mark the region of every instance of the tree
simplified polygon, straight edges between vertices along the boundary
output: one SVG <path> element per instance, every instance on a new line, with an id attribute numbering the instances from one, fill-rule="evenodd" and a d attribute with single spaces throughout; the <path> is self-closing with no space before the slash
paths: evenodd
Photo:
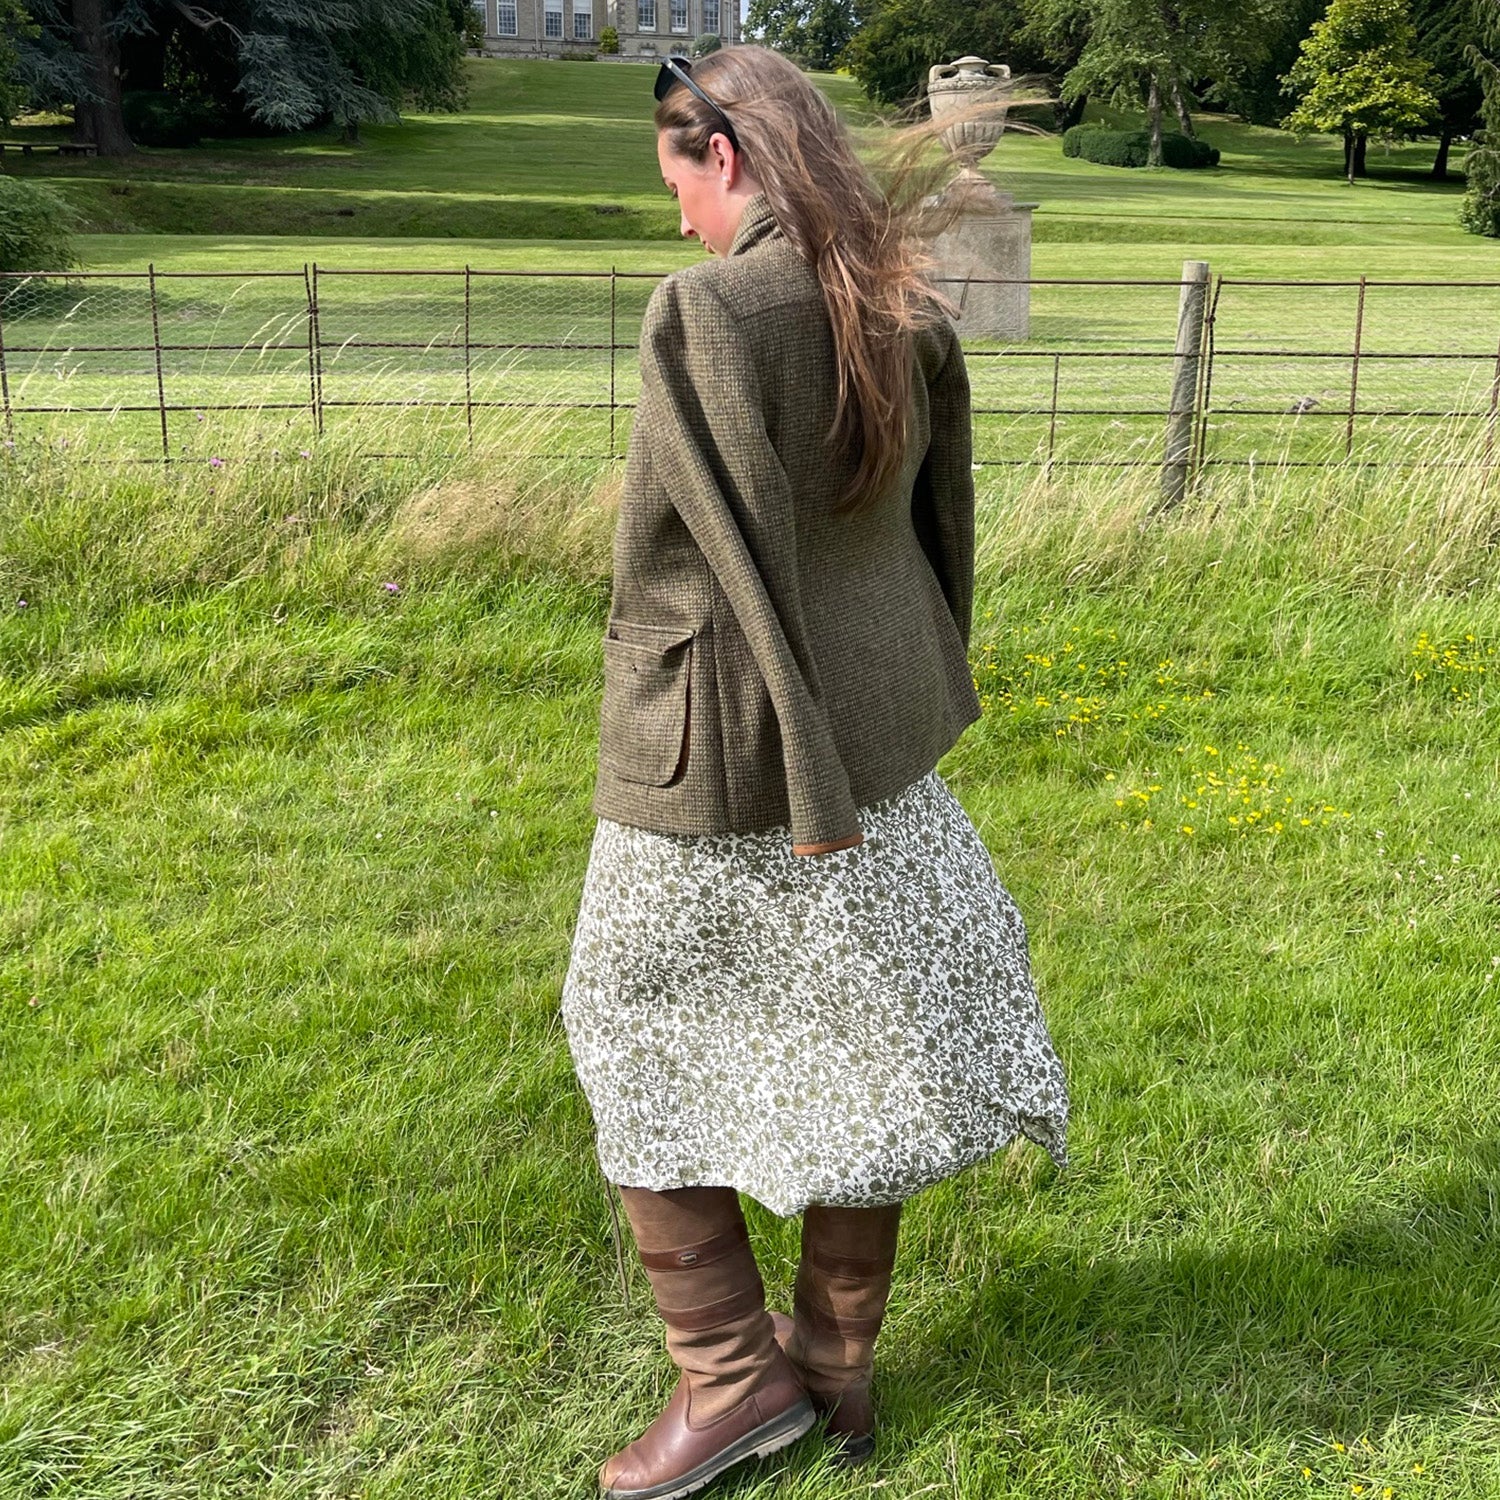
<path id="1" fill-rule="evenodd" d="M 810 67 L 830 72 L 840 65 L 843 55 L 858 29 L 859 21 L 853 0 L 811 0 L 803 27 L 802 55 Z"/>
<path id="2" fill-rule="evenodd" d="M 1500 14 L 1490 0 L 1472 0 L 1476 40 L 1466 51 L 1485 92 L 1481 114 L 1484 127 L 1482 140 L 1476 140 L 1466 159 L 1467 188 L 1461 212 L 1461 221 L 1464 227 L 1474 233 L 1500 238 Z"/>
<path id="3" fill-rule="evenodd" d="M 1346 178 L 1352 184 L 1365 173 L 1365 152 L 1368 139 L 1393 140 L 1418 132 L 1437 118 L 1440 106 L 1431 86 L 1433 67 L 1416 53 L 1416 35 L 1404 0 L 1332 0 L 1326 17 L 1315 24 L 1284 84 L 1285 92 L 1301 97 L 1282 124 L 1297 134 L 1334 133 L 1344 137 Z"/>
<path id="4" fill-rule="evenodd" d="M 1039 38 L 1027 35 L 1027 13 L 1013 0 L 879 0 L 867 11 L 845 54 L 846 63 L 871 99 L 892 104 L 908 102 L 921 96 L 930 66 L 972 53 L 1009 64 L 1016 74 L 1048 71 L 1049 60 Z"/>
<path id="5" fill-rule="evenodd" d="M 744 23 L 744 34 L 747 39 L 779 51 L 794 53 L 800 49 L 801 25 L 806 6 L 806 0 L 750 0 Z"/>
<path id="6" fill-rule="evenodd" d="M 1296 61 L 1302 43 L 1314 23 L 1324 15 L 1329 0 L 1272 0 L 1260 8 L 1258 44 L 1250 56 L 1224 59 L 1201 92 L 1203 98 L 1257 125 L 1277 125 L 1287 110 L 1282 81 Z"/>
<path id="7" fill-rule="evenodd" d="M 1023 24 L 1015 39 L 1021 49 L 1036 53 L 1042 61 L 1032 65 L 1034 71 L 1049 76 L 1059 92 L 1056 108 L 1056 128 L 1060 134 L 1083 121 L 1088 99 L 1087 91 L 1076 91 L 1068 97 L 1062 97 L 1061 82 L 1077 64 L 1089 40 L 1092 21 L 1089 0 L 1025 0 Z"/>
<path id="8" fill-rule="evenodd" d="M 0 0 L 0 120 L 9 123 L 29 102 L 29 90 L 25 80 L 19 76 L 19 65 L 23 47 L 33 41 L 39 30 L 20 0 Z"/>
<path id="9" fill-rule="evenodd" d="M 807 66 L 823 70 L 835 69 L 860 24 L 855 0 L 751 0 L 745 22 L 746 35 L 764 45 L 796 57 Z"/>
<path id="10" fill-rule="evenodd" d="M 1185 135 L 1194 135 L 1190 111 L 1197 82 L 1263 53 L 1271 0 L 1084 0 L 1089 16 L 1088 39 L 1062 86 L 1064 100 L 1099 94 L 1124 107 L 1144 107 L 1148 117 L 1151 166 L 1162 166 L 1163 111 L 1171 106 Z"/>
<path id="11" fill-rule="evenodd" d="M 22 41 L 16 72 L 37 104 L 73 106 L 76 139 L 93 142 L 102 155 L 123 155 L 134 149 L 124 122 L 123 96 L 128 87 L 216 101 L 227 119 L 275 130 L 298 129 L 331 120 L 353 137 L 361 120 L 392 119 L 406 103 L 431 108 L 455 108 L 461 99 L 466 0 L 249 0 L 71 0 L 65 12 L 57 0 L 28 0 L 38 35 Z"/>
<path id="12" fill-rule="evenodd" d="M 1438 133 L 1439 143 L 1431 174 L 1436 180 L 1446 180 L 1449 154 L 1453 140 L 1470 135 L 1479 127 L 1483 95 L 1479 75 L 1468 51 L 1478 40 L 1478 28 L 1472 0 L 1414 0 L 1412 16 L 1418 40 L 1418 52 L 1433 68 L 1432 86 L 1439 103 Z"/>

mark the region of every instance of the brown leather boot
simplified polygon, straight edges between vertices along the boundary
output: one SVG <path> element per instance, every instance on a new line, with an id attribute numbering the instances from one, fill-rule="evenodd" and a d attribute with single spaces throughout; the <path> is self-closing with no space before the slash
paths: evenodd
<path id="1" fill-rule="evenodd" d="M 805 1383 L 816 1409 L 826 1416 L 826 1432 L 836 1446 L 840 1462 L 853 1465 L 868 1460 L 874 1453 L 876 1424 L 871 1392 L 875 1344 L 884 1316 L 895 1261 L 901 1204 L 886 1207 L 848 1208 L 813 1205 L 804 1210 L 801 1255 L 795 1291 L 795 1321 L 774 1314 L 777 1336 Z"/>
<path id="2" fill-rule="evenodd" d="M 662 1192 L 625 1188 L 621 1195 L 667 1332 L 668 1350 L 683 1374 L 665 1409 L 641 1437 L 606 1462 L 599 1473 L 605 1500 L 678 1500 L 699 1490 L 732 1466 L 786 1447 L 809 1429 L 816 1417 L 800 1380 L 776 1341 L 737 1195 L 728 1188 L 694 1188 Z"/>

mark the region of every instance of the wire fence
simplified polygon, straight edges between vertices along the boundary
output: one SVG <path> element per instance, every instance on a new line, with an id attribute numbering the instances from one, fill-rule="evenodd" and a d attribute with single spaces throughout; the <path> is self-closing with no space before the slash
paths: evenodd
<path id="1" fill-rule="evenodd" d="M 641 317 L 661 272 L 331 269 L 311 264 L 298 271 L 92 273 L 0 276 L 0 391 L 6 442 L 83 443 L 114 458 L 208 461 L 303 443 L 353 422 L 369 453 L 525 449 L 545 456 L 614 459 L 623 456 L 639 387 L 637 351 Z M 1010 300 L 1023 287 L 1024 337 L 964 339 L 973 390 L 976 462 L 983 465 L 1122 467 L 1165 464 L 1182 482 L 1211 465 L 1495 462 L 1500 408 L 1500 281 L 1296 281 L 1209 277 L 1205 267 L 1178 280 L 1036 279 L 1005 283 Z"/>

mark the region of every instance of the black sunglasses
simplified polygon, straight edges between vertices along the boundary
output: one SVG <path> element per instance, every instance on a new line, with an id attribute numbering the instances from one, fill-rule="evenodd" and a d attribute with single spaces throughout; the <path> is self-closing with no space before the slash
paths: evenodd
<path id="1" fill-rule="evenodd" d="M 654 97 L 660 103 L 677 83 L 684 85 L 700 100 L 714 110 L 724 123 L 724 133 L 736 151 L 741 149 L 733 125 L 725 111 L 709 97 L 690 76 L 691 60 L 683 56 L 672 55 L 662 59 L 654 88 Z"/>

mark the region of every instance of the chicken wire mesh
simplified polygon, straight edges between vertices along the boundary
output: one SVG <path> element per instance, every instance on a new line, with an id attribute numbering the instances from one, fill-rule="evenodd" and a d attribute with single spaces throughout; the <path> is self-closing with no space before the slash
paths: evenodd
<path id="1" fill-rule="evenodd" d="M 292 271 L 8 275 L 0 279 L 0 386 L 7 440 L 86 444 L 105 457 L 179 460 L 286 450 L 337 429 L 372 455 L 469 449 L 606 460 L 623 455 L 639 387 L 638 344 L 642 315 L 661 274 L 620 272 L 348 270 L 309 266 Z M 1500 394 L 1500 282 L 1258 282 L 1218 278 L 1196 344 L 1193 464 L 1437 462 L 1494 454 Z M 1027 337 L 1002 340 L 964 335 L 974 406 L 976 462 L 986 465 L 1159 465 L 1181 351 L 1178 281 L 1090 281 L 1030 280 Z"/>

